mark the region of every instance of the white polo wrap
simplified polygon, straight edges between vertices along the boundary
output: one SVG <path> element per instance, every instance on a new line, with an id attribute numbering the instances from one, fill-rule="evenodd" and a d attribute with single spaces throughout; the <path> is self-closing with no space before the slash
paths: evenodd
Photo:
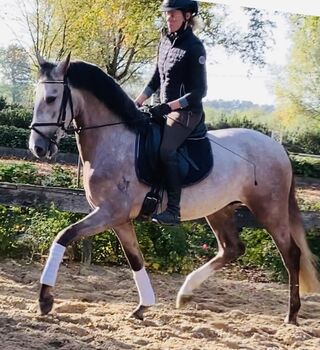
<path id="1" fill-rule="evenodd" d="M 63 258 L 66 247 L 63 246 L 57 243 L 53 243 L 50 249 L 49 257 L 48 258 L 40 279 L 40 283 L 43 284 L 53 287 L 55 284 L 59 267 L 61 262 Z"/>
<path id="2" fill-rule="evenodd" d="M 140 301 L 140 305 L 146 306 L 150 306 L 155 304 L 155 297 L 153 289 L 148 275 L 144 267 L 141 270 L 137 271 L 133 271 L 133 277 L 135 281 L 138 290 Z"/>

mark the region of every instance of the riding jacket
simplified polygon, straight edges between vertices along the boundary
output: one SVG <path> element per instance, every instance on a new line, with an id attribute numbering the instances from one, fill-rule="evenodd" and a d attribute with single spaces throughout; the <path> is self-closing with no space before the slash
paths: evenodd
<path id="1" fill-rule="evenodd" d="M 152 77 L 143 92 L 148 98 L 160 88 L 160 99 L 161 103 L 166 103 L 178 99 L 183 110 L 186 110 L 198 113 L 203 111 L 202 99 L 206 94 L 207 89 L 206 68 L 206 54 L 205 49 L 202 43 L 194 34 L 191 27 L 187 27 L 186 29 L 182 28 L 178 32 L 169 34 L 163 33 L 158 49 L 157 64 Z"/>

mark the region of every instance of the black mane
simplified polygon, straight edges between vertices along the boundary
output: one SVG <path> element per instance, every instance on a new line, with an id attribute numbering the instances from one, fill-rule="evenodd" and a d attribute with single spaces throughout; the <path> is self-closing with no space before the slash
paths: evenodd
<path id="1" fill-rule="evenodd" d="M 70 64 L 66 75 L 71 86 L 81 89 L 86 90 L 90 92 L 123 121 L 128 128 L 134 131 L 138 131 L 141 126 L 142 113 L 138 109 L 132 99 L 128 96 L 117 82 L 110 76 L 104 72 L 98 67 L 92 64 L 81 61 L 70 62 Z M 47 69 L 52 69 L 53 64 L 47 63 Z M 44 68 L 41 73 L 48 74 Z"/>

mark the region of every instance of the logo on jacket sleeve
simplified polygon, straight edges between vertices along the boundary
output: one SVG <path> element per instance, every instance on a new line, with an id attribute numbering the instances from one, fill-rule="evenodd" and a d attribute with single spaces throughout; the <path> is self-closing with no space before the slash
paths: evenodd
<path id="1" fill-rule="evenodd" d="M 205 64 L 206 59 L 205 56 L 200 56 L 198 60 L 198 61 L 201 65 Z"/>

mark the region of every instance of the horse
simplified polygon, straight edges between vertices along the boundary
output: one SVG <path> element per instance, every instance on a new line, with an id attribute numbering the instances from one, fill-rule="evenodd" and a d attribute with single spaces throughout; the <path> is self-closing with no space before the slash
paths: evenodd
<path id="1" fill-rule="evenodd" d="M 72 242 L 111 229 L 115 232 L 132 271 L 140 302 L 131 314 L 134 318 L 143 319 L 145 310 L 155 304 L 155 295 L 134 230 L 133 221 L 139 214 L 144 198 L 150 187 L 137 178 L 135 166 L 135 140 L 141 126 L 141 114 L 134 102 L 125 92 L 116 81 L 96 65 L 79 60 L 71 61 L 69 56 L 56 63 L 49 62 L 39 56 L 39 80 L 37 84 L 29 144 L 30 149 L 37 158 L 52 157 L 58 150 L 59 142 L 63 134 L 68 128 L 75 131 L 78 150 L 83 166 L 83 182 L 87 200 L 93 210 L 86 217 L 59 232 L 53 242 L 40 280 L 39 309 L 43 316 L 52 310 L 54 299 L 52 290 L 55 284 L 59 267 L 66 247 Z M 290 160 L 283 146 L 268 136 L 257 131 L 241 128 L 234 128 L 207 132 L 214 157 L 214 166 L 207 176 L 199 182 L 183 189 L 181 199 L 181 221 L 205 218 L 216 237 L 218 245 L 217 255 L 187 276 L 177 295 L 176 308 L 182 307 L 192 298 L 194 290 L 219 269 L 238 258 L 245 250 L 235 223 L 235 210 L 240 204 L 248 207 L 258 221 L 270 234 L 280 253 L 289 277 L 289 296 L 288 309 L 284 322 L 297 325 L 297 318 L 300 307 L 300 292 L 318 292 L 320 288 L 314 257 L 308 246 L 302 221 L 295 195 L 295 184 Z M 164 192 L 163 203 L 168 201 Z"/>

